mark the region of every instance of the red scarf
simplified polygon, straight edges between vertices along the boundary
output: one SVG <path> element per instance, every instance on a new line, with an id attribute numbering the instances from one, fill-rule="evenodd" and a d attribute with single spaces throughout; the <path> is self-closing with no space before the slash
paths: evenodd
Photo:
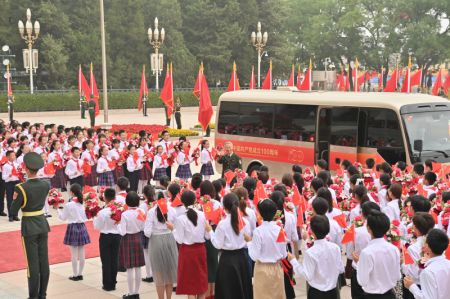
<path id="1" fill-rule="evenodd" d="M 71 160 L 74 161 L 77 167 L 77 169 L 80 173 L 81 171 L 81 167 L 79 163 L 79 159 L 72 158 Z"/>

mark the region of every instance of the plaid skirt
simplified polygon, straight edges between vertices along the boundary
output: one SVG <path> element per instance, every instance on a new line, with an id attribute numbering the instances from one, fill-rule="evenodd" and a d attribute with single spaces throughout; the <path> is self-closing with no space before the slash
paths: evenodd
<path id="1" fill-rule="evenodd" d="M 139 172 L 139 180 L 148 181 L 152 179 L 152 172 L 149 164 L 147 163 L 146 162 L 143 166 L 143 167 Z M 148 167 L 150 168 L 147 168 Z"/>
<path id="2" fill-rule="evenodd" d="M 70 223 L 67 227 L 63 243 L 66 245 L 73 246 L 83 246 L 90 243 L 90 238 L 86 228 L 85 223 Z"/>
<path id="3" fill-rule="evenodd" d="M 98 185 L 97 178 L 96 168 L 96 164 L 91 167 L 91 173 L 85 177 L 84 181 L 85 185 L 92 186 L 96 186 Z"/>
<path id="4" fill-rule="evenodd" d="M 202 164 L 200 173 L 203 175 L 209 175 L 207 176 L 214 175 L 214 170 L 211 162 L 209 162 L 205 164 Z"/>
<path id="5" fill-rule="evenodd" d="M 107 171 L 109 172 L 105 172 L 98 175 L 98 185 L 101 186 L 109 186 L 107 187 L 113 186 L 115 185 L 113 172 L 111 171 Z"/>
<path id="6" fill-rule="evenodd" d="M 162 177 L 167 175 L 167 171 L 166 168 L 157 168 L 156 170 L 155 168 L 153 180 L 157 181 Z"/>
<path id="7" fill-rule="evenodd" d="M 144 253 L 143 248 L 141 236 L 141 232 L 133 234 L 127 234 L 122 237 L 119 249 L 119 268 L 123 268 L 128 269 L 137 267 L 141 267 L 145 265 Z"/>
<path id="8" fill-rule="evenodd" d="M 117 183 L 117 179 L 123 176 L 124 176 L 124 174 L 123 167 L 121 166 L 117 166 L 113 171 L 114 181 L 115 185 Z"/>
<path id="9" fill-rule="evenodd" d="M 149 242 L 149 238 L 145 236 L 144 232 L 142 230 L 141 234 L 141 238 L 142 244 L 144 249 L 148 249 Z"/>
<path id="10" fill-rule="evenodd" d="M 57 170 L 56 171 L 54 177 L 51 178 L 51 188 L 55 188 L 60 189 L 66 188 L 66 177 L 64 171 L 64 169 L 59 169 Z"/>
<path id="11" fill-rule="evenodd" d="M 179 165 L 177 170 L 176 173 L 176 177 L 177 177 L 181 179 L 188 179 L 192 177 L 192 173 L 191 172 L 189 163 L 184 165 Z"/>

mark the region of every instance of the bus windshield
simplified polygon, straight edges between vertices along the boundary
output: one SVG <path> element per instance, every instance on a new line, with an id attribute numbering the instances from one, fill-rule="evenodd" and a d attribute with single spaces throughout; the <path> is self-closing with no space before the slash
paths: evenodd
<path id="1" fill-rule="evenodd" d="M 438 162 L 450 162 L 450 111 L 438 111 L 434 112 L 428 112 L 405 114 L 403 118 L 409 140 L 411 152 L 411 160 L 415 162 L 423 161 L 430 158 L 435 160 Z M 420 148 L 422 149 L 420 153 Z"/>

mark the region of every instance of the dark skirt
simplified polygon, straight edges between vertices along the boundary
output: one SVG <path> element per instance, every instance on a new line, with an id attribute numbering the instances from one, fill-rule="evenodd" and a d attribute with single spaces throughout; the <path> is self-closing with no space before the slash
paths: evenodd
<path id="1" fill-rule="evenodd" d="M 210 240 L 206 240 L 205 244 L 206 248 L 207 259 L 208 279 L 208 283 L 215 283 L 216 276 L 218 267 L 218 251 L 212 244 Z"/>
<path id="2" fill-rule="evenodd" d="M 67 225 L 67 227 L 63 243 L 66 245 L 71 246 L 83 246 L 90 243 L 90 238 L 86 228 L 85 223 L 72 223 Z"/>
<path id="3" fill-rule="evenodd" d="M 190 168 L 190 164 L 186 164 L 184 165 L 179 165 L 175 176 L 181 179 L 188 179 L 192 177 L 192 174 Z"/>
<path id="4" fill-rule="evenodd" d="M 337 299 L 338 297 L 338 288 L 335 288 L 331 290 L 326 292 L 318 290 L 310 286 L 307 292 L 307 299 Z"/>
<path id="5" fill-rule="evenodd" d="M 119 250 L 119 268 L 123 268 L 128 269 L 136 267 L 141 267 L 145 265 L 144 253 L 142 243 L 141 236 L 141 232 L 133 234 L 127 234 L 122 237 Z"/>
<path id="6" fill-rule="evenodd" d="M 106 171 L 108 172 L 100 173 L 98 176 L 98 185 L 101 186 L 106 186 L 110 187 L 115 185 L 113 172 L 111 171 Z"/>
<path id="7" fill-rule="evenodd" d="M 123 176 L 124 176 L 123 166 L 117 166 L 113 171 L 114 179 L 114 183 L 117 183 L 117 179 Z"/>
<path id="8" fill-rule="evenodd" d="M 96 186 L 98 185 L 97 178 L 96 168 L 96 164 L 91 166 L 91 172 L 89 175 L 85 176 L 85 182 L 84 180 L 85 185 L 90 186 Z"/>
<path id="9" fill-rule="evenodd" d="M 149 239 L 149 238 L 145 236 L 144 232 L 142 230 L 141 235 L 141 237 L 142 245 L 144 249 L 148 249 Z"/>
<path id="10" fill-rule="evenodd" d="M 148 162 L 147 162 L 143 164 L 143 168 L 139 171 L 139 180 L 148 181 L 152 179 L 152 173 L 150 165 Z"/>
<path id="11" fill-rule="evenodd" d="M 54 177 L 51 178 L 51 188 L 64 189 L 66 188 L 66 179 L 64 171 L 64 169 L 57 169 L 55 173 Z"/>
<path id="12" fill-rule="evenodd" d="M 157 168 L 156 170 L 155 168 L 153 180 L 158 181 L 162 178 L 162 177 L 167 175 L 167 171 L 166 168 Z"/>
<path id="13" fill-rule="evenodd" d="M 205 164 L 202 164 L 200 172 L 203 175 L 214 175 L 214 170 L 211 162 L 209 162 Z"/>
<path id="14" fill-rule="evenodd" d="M 204 243 L 197 243 L 199 244 L 188 245 L 182 244 L 180 245 L 178 261 L 177 284 L 176 295 L 197 295 L 206 293 L 208 289 L 208 284 L 207 263 L 205 245 Z"/>
<path id="15" fill-rule="evenodd" d="M 229 251 L 224 249 L 221 253 L 216 277 L 215 288 L 215 298 L 218 299 L 235 299 L 234 298 L 249 299 L 253 298 L 252 280 L 249 272 L 247 256 L 244 249 Z"/>

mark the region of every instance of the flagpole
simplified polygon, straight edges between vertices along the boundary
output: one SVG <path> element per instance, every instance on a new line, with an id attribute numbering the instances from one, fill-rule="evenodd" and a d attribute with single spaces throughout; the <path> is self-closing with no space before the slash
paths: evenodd
<path id="1" fill-rule="evenodd" d="M 104 10 L 103 0 L 99 0 L 100 2 L 100 14 L 101 36 L 101 40 L 102 62 L 102 75 L 103 95 L 104 117 L 104 127 L 109 127 L 108 120 L 108 109 L 107 86 L 107 77 L 106 54 L 106 50 L 105 33 Z"/>

